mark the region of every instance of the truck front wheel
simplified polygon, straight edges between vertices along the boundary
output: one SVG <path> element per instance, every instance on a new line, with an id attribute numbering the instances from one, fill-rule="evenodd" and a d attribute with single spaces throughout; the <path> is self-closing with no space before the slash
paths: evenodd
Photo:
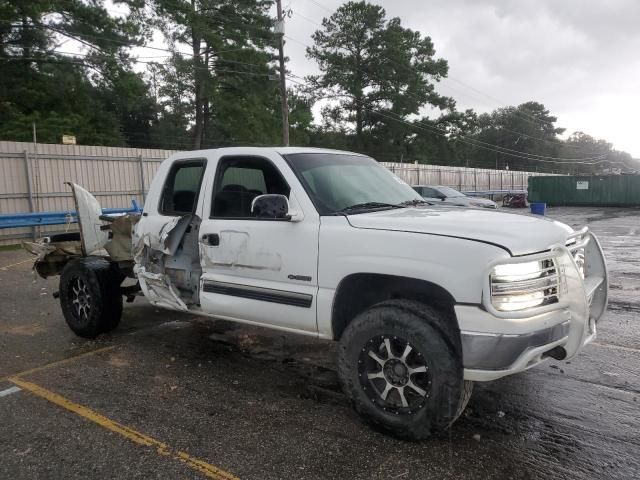
<path id="1" fill-rule="evenodd" d="M 446 316 L 428 306 L 416 302 L 403 300 L 391 300 L 375 305 L 359 315 L 349 324 L 340 340 L 338 348 L 338 372 L 344 390 L 358 413 L 369 423 L 377 429 L 400 438 L 420 440 L 446 428 L 462 413 L 471 394 L 472 383 L 463 380 L 463 369 L 460 355 L 456 351 L 455 331 L 447 322 Z"/>
<path id="2" fill-rule="evenodd" d="M 106 333 L 116 328 L 121 318 L 123 306 L 122 296 L 120 292 L 120 282 L 121 276 L 116 267 L 105 259 L 98 257 L 86 257 L 70 261 L 65 267 L 60 278 L 60 301 L 63 314 L 68 325 L 76 335 L 86 338 L 94 338 L 102 333 Z"/>

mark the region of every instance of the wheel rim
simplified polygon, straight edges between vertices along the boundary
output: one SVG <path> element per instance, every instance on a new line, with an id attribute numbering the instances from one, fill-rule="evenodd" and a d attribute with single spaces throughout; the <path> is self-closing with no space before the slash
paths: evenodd
<path id="1" fill-rule="evenodd" d="M 396 336 L 380 335 L 370 339 L 361 350 L 359 357 L 359 378 L 363 389 L 373 403 L 384 410 L 397 414 L 414 414 L 423 407 L 430 395 L 431 385 L 431 378 L 429 366 L 423 355 L 409 341 Z"/>
<path id="2" fill-rule="evenodd" d="M 91 311 L 91 296 L 87 284 L 80 278 L 74 278 L 71 283 L 70 297 L 73 313 L 77 320 L 84 323 L 88 322 Z"/>

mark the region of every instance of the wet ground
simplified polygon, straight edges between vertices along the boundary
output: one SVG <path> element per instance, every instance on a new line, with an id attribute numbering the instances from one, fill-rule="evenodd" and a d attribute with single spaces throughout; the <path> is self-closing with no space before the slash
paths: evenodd
<path id="1" fill-rule="evenodd" d="M 288 479 L 350 478 L 373 479 L 472 479 L 485 478 L 542 479 L 640 478 L 640 210 L 560 208 L 550 210 L 548 215 L 578 227 L 586 223 L 600 237 L 609 262 L 611 278 L 611 304 L 605 318 L 600 321 L 598 340 L 572 361 L 546 363 L 517 376 L 477 385 L 466 412 L 443 436 L 419 443 L 399 441 L 369 430 L 351 410 L 336 382 L 333 344 L 267 330 L 209 321 L 156 309 L 140 300 L 126 306 L 120 329 L 95 341 L 79 340 L 66 326 L 53 294 L 57 281 L 34 278 L 25 251 L 0 251 L 0 478 L 201 478 Z"/>

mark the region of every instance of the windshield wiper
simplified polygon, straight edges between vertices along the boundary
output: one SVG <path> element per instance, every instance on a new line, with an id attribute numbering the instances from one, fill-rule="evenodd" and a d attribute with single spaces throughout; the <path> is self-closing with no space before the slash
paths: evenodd
<path id="1" fill-rule="evenodd" d="M 364 210 L 382 208 L 403 208 L 405 205 L 399 205 L 380 202 L 366 202 L 352 205 L 338 210 L 338 212 L 348 212 L 358 210 Z"/>
<path id="2" fill-rule="evenodd" d="M 400 203 L 399 206 L 408 206 L 427 205 L 433 205 L 433 203 L 420 199 L 413 199 L 411 200 L 407 200 Z"/>

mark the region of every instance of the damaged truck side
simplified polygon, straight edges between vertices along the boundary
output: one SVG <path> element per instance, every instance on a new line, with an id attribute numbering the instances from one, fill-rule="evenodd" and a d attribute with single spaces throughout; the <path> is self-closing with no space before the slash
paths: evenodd
<path id="1" fill-rule="evenodd" d="M 26 247 L 39 256 L 34 267 L 41 276 L 60 275 L 60 303 L 67 323 L 78 336 L 92 338 L 117 327 L 122 313 L 123 297 L 130 301 L 141 293 L 155 306 L 338 341 L 337 369 L 344 390 L 357 412 L 374 427 L 399 437 L 419 440 L 449 426 L 465 409 L 474 381 L 487 381 L 524 371 L 550 358 L 570 359 L 595 338 L 596 325 L 606 309 L 608 282 L 604 256 L 596 237 L 586 229 L 575 231 L 561 223 L 531 216 L 436 205 L 426 202 L 410 187 L 371 158 L 354 153 L 304 148 L 228 148 L 175 154 L 162 163 L 152 183 L 141 215 L 103 216 L 97 200 L 79 185 L 71 184 L 76 202 L 80 233 L 52 236 Z"/>

